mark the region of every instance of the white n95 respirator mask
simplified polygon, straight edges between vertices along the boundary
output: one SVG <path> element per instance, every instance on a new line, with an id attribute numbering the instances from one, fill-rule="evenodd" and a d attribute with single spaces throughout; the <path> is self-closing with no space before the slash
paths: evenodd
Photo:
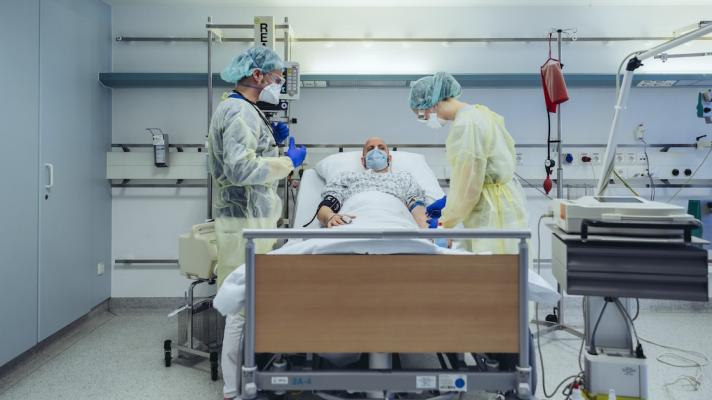
<path id="1" fill-rule="evenodd" d="M 388 166 L 388 157 L 386 153 L 382 150 L 378 149 L 372 149 L 366 154 L 365 161 L 366 168 L 375 171 L 380 171 L 386 169 Z"/>
<path id="2" fill-rule="evenodd" d="M 428 127 L 434 129 L 438 129 L 444 127 L 449 121 L 439 118 L 438 118 L 436 113 L 435 112 L 431 112 L 428 117 L 427 119 L 423 118 L 418 118 L 417 121 L 423 123 L 427 124 Z"/>
<path id="3" fill-rule="evenodd" d="M 434 129 L 438 129 L 444 127 L 447 123 L 447 121 L 433 116 L 433 114 L 431 114 L 427 122 L 427 126 L 430 128 Z"/>
<path id="4" fill-rule="evenodd" d="M 279 104 L 279 98 L 282 85 L 277 83 L 272 83 L 261 90 L 258 100 L 264 102 L 272 104 Z"/>

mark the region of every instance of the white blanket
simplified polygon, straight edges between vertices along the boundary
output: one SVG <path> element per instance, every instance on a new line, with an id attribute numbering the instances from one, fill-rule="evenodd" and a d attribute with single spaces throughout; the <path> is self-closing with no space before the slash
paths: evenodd
<path id="1" fill-rule="evenodd" d="M 447 249 L 436 246 L 432 241 L 425 239 L 311 239 L 307 240 L 291 240 L 281 248 L 273 251 L 268 254 L 444 254 L 471 254 L 461 250 Z M 418 227 L 410 213 L 400 200 L 390 195 L 375 191 L 361 193 L 350 198 L 344 204 L 339 213 L 355 216 L 350 224 L 329 229 L 335 230 L 364 229 L 417 229 Z M 214 301 L 215 307 L 224 315 L 237 313 L 244 307 L 245 287 L 244 265 L 239 267 L 225 279 Z M 529 277 L 530 300 L 545 303 L 557 303 L 559 295 L 541 276 L 530 270 Z"/>

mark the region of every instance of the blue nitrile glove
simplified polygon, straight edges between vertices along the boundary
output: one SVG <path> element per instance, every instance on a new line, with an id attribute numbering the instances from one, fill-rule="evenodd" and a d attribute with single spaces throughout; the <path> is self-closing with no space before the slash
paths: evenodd
<path id="1" fill-rule="evenodd" d="M 271 125 L 273 133 L 274 138 L 277 144 L 280 144 L 289 136 L 290 132 L 288 125 L 286 123 L 279 121 L 281 122 L 272 122 Z"/>
<path id="2" fill-rule="evenodd" d="M 304 146 L 296 147 L 294 137 L 289 137 L 289 144 L 288 149 L 285 153 L 292 161 L 295 168 L 299 166 L 303 163 L 305 158 L 307 154 L 307 150 Z"/>
<path id="3" fill-rule="evenodd" d="M 428 228 L 431 229 L 437 229 L 438 227 L 439 219 L 437 218 L 432 218 L 427 221 L 428 223 Z"/>
<path id="4" fill-rule="evenodd" d="M 446 200 L 447 196 L 443 196 L 442 198 L 435 201 L 433 203 L 426 207 L 426 216 L 433 218 L 440 218 L 442 210 L 446 205 Z"/>

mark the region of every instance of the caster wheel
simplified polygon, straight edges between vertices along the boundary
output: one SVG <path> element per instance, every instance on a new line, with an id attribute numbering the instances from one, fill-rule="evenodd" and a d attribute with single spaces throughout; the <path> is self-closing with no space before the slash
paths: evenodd
<path id="1" fill-rule="evenodd" d="M 218 379 L 218 356 L 217 352 L 211 352 L 210 354 L 210 358 L 211 380 L 213 381 L 217 381 Z"/>
<path id="2" fill-rule="evenodd" d="M 171 348 L 172 342 L 171 340 L 165 340 L 164 343 L 164 359 L 165 367 L 170 367 L 172 362 L 172 352 Z"/>

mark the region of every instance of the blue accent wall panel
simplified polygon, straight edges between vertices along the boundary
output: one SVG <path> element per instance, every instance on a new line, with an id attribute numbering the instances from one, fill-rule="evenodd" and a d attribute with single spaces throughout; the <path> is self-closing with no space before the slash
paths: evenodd
<path id="1" fill-rule="evenodd" d="M 105 154 L 111 143 L 111 106 L 110 91 L 98 82 L 98 72 L 111 70 L 111 22 L 110 7 L 99 0 L 40 0 L 40 162 L 54 164 L 54 187 L 46 192 L 42 178 L 39 187 L 42 194 L 40 203 L 39 318 L 39 341 L 47 337 L 88 312 L 95 306 L 110 297 L 110 270 L 111 200 L 109 185 L 105 179 Z M 97 264 L 103 262 L 106 268 L 103 275 L 97 275 Z"/>
<path id="2" fill-rule="evenodd" d="M 0 176 L 2 180 L 0 193 L 0 366 L 33 346 L 37 341 L 37 267 L 38 249 L 37 245 L 38 227 L 38 123 L 38 22 L 39 0 L 2 0 L 0 4 L 0 87 L 2 91 L 0 98 L 0 136 L 3 142 L 0 160 Z"/>

